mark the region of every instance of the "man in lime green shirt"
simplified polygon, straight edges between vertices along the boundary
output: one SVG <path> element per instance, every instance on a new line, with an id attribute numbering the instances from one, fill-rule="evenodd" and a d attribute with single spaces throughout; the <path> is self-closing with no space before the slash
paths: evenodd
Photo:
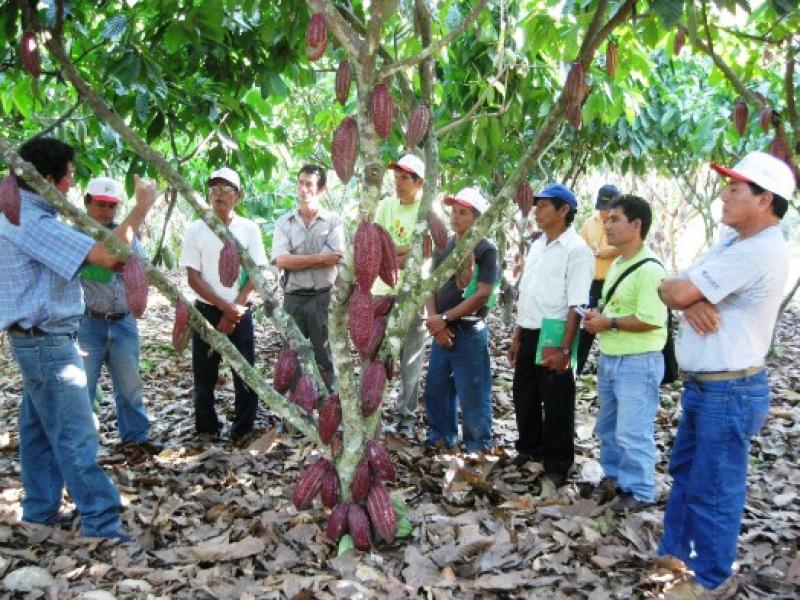
<path id="1" fill-rule="evenodd" d="M 611 265 L 604 283 L 600 310 L 587 310 L 584 319 L 584 328 L 598 336 L 601 354 L 598 366 L 597 386 L 600 406 L 595 429 L 600 441 L 600 460 L 605 476 L 600 488 L 604 499 L 619 491 L 619 499 L 611 507 L 614 511 L 637 510 L 654 502 L 654 476 L 656 452 L 653 423 L 659 402 L 659 387 L 664 371 L 663 348 L 667 338 L 667 309 L 658 295 L 658 287 L 666 275 L 663 266 L 643 243 L 652 222 L 651 208 L 643 198 L 624 194 L 612 201 L 605 227 L 608 243 L 619 249 L 620 255 Z"/>

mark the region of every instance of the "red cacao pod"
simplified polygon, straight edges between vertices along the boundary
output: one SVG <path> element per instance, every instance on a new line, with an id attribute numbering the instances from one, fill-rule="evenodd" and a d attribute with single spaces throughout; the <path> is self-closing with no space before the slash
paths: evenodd
<path id="1" fill-rule="evenodd" d="M 526 219 L 533 205 L 534 195 L 532 188 L 527 180 L 521 180 L 517 186 L 515 197 L 515 202 Z"/>
<path id="2" fill-rule="evenodd" d="M 309 413 L 315 408 L 317 399 L 316 387 L 313 378 L 309 374 L 304 374 L 299 378 L 295 387 L 290 397 L 291 402 L 296 404 Z"/>
<path id="3" fill-rule="evenodd" d="M 609 77 L 613 78 L 616 72 L 618 64 L 618 49 L 617 44 L 613 41 L 608 41 L 606 48 L 606 70 Z"/>
<path id="4" fill-rule="evenodd" d="M 296 483 L 294 490 L 292 499 L 295 506 L 298 510 L 306 508 L 320 491 L 324 477 L 333 467 L 327 459 L 321 458 L 316 461 L 307 467 Z"/>
<path id="5" fill-rule="evenodd" d="M 313 14 L 310 18 L 306 33 L 306 54 L 310 61 L 316 61 L 324 55 L 327 44 L 327 28 L 325 22 L 324 15 L 319 12 Z"/>
<path id="6" fill-rule="evenodd" d="M 24 69 L 34 77 L 38 77 L 41 71 L 41 64 L 38 45 L 34 32 L 25 32 L 21 38 L 20 57 Z"/>
<path id="7" fill-rule="evenodd" d="M 362 507 L 355 503 L 351 503 L 348 508 L 347 518 L 348 530 L 353 540 L 355 548 L 361 551 L 366 551 L 370 549 L 371 545 L 371 532 L 368 518 Z"/>
<path id="8" fill-rule="evenodd" d="M 574 61 L 566 78 L 564 90 L 567 106 L 580 106 L 584 99 L 588 88 L 586 72 L 583 64 L 579 61 Z"/>
<path id="9" fill-rule="evenodd" d="M 773 113 L 773 109 L 769 106 L 764 106 L 760 112 L 760 125 L 764 133 L 768 133 L 772 123 Z"/>
<path id="10" fill-rule="evenodd" d="M 390 454 L 382 444 L 374 440 L 370 440 L 366 442 L 366 456 L 373 471 L 377 477 L 385 481 L 395 482 L 397 475 L 396 470 L 391 460 Z"/>
<path id="11" fill-rule="evenodd" d="M 386 294 L 374 298 L 373 303 L 373 314 L 375 318 L 388 315 L 392 308 L 395 300 L 395 296 L 391 294 Z"/>
<path id="12" fill-rule="evenodd" d="M 375 224 L 369 221 L 362 220 L 359 224 L 354 237 L 354 265 L 355 277 L 362 290 L 367 291 L 371 290 L 373 284 L 379 273 L 383 249 L 383 244 L 380 233 Z"/>
<path id="13" fill-rule="evenodd" d="M 289 347 L 285 347 L 280 353 L 276 361 L 275 374 L 273 381 L 273 386 L 279 393 L 284 394 L 291 388 L 295 381 L 297 370 L 299 365 L 298 358 L 296 351 Z"/>
<path id="14" fill-rule="evenodd" d="M 335 506 L 329 517 L 326 529 L 326 535 L 329 540 L 334 543 L 338 543 L 347 530 L 347 519 L 349 503 L 343 503 Z"/>
<path id="15" fill-rule="evenodd" d="M 175 308 L 175 319 L 172 332 L 172 343 L 177 353 L 181 354 L 188 344 L 190 331 L 188 322 L 189 314 L 189 310 L 188 306 L 184 301 L 179 299 L 176 303 Z"/>
<path id="16" fill-rule="evenodd" d="M 379 361 L 373 361 L 367 366 L 362 379 L 360 394 L 360 403 L 363 416 L 369 416 L 377 409 L 380 404 L 386 383 L 387 377 L 386 369 L 383 363 Z"/>
<path id="17" fill-rule="evenodd" d="M 356 350 L 360 352 L 367 350 L 372 332 L 373 310 L 372 298 L 369 292 L 364 292 L 360 285 L 356 285 L 348 303 L 348 327 L 351 339 Z"/>
<path id="18" fill-rule="evenodd" d="M 352 79 L 351 66 L 348 60 L 344 59 L 340 63 L 337 69 L 335 80 L 335 94 L 337 99 L 343 106 L 346 104 L 349 94 Z"/>
<path id="19" fill-rule="evenodd" d="M 394 509 L 387 489 L 383 482 L 379 480 L 375 480 L 370 489 L 367 499 L 367 509 L 371 523 L 376 532 L 385 542 L 389 543 L 393 542 L 397 529 L 397 524 Z"/>
<path id="20" fill-rule="evenodd" d="M 732 120 L 736 130 L 740 136 L 743 135 L 747 127 L 747 124 L 749 112 L 747 105 L 741 98 L 736 103 L 732 112 Z"/>
<path id="21" fill-rule="evenodd" d="M 409 117 L 408 122 L 406 136 L 406 144 L 408 148 L 413 148 L 419 144 L 424 138 L 427 133 L 430 122 L 430 112 L 427 106 L 423 104 L 418 104 L 412 111 Z"/>
<path id="22" fill-rule="evenodd" d="M 373 319 L 372 331 L 368 345 L 364 351 L 359 353 L 361 358 L 364 360 L 370 360 L 374 359 L 385 334 L 386 329 L 388 322 L 388 316 L 380 316 Z"/>
<path id="23" fill-rule="evenodd" d="M 433 253 L 433 246 L 434 246 L 432 237 L 428 233 L 424 233 L 422 238 L 423 246 L 423 258 L 430 258 Z"/>
<path id="24" fill-rule="evenodd" d="M 393 117 L 393 101 L 388 86 L 383 83 L 375 85 L 372 96 L 372 114 L 375 131 L 382 139 L 386 140 L 391 132 Z"/>
<path id="25" fill-rule="evenodd" d="M 146 270 L 141 260 L 138 255 L 131 253 L 126 261 L 123 272 L 123 279 L 127 302 L 129 310 L 133 313 L 136 318 L 141 318 L 147 308 L 148 294 L 148 288 Z"/>
<path id="26" fill-rule="evenodd" d="M 11 224 L 18 226 L 20 221 L 21 197 L 16 177 L 9 175 L 0 182 L 0 211 Z"/>
<path id="27" fill-rule="evenodd" d="M 372 483 L 372 476 L 367 458 L 363 458 L 356 466 L 351 484 L 351 497 L 354 502 L 359 502 L 364 500 L 367 496 Z"/>
<path id="28" fill-rule="evenodd" d="M 673 42 L 673 55 L 678 56 L 685 43 L 686 30 L 681 26 L 676 33 Z"/>
<path id="29" fill-rule="evenodd" d="M 231 239 L 227 239 L 224 243 L 219 255 L 218 266 L 218 271 L 221 284 L 225 287 L 232 287 L 237 281 L 239 276 L 240 262 L 240 257 L 235 242 Z"/>
<path id="30" fill-rule="evenodd" d="M 346 184 L 352 177 L 354 169 L 359 136 L 357 123 L 355 119 L 351 117 L 346 117 L 340 124 L 334 132 L 331 148 L 332 160 L 334 168 L 340 180 Z"/>
<path id="31" fill-rule="evenodd" d="M 318 430 L 321 441 L 325 444 L 330 444 L 339 427 L 342 417 L 341 405 L 339 397 L 337 393 L 333 393 L 324 401 L 319 411 L 319 417 Z"/>
<path id="32" fill-rule="evenodd" d="M 447 245 L 448 235 L 447 228 L 443 220 L 435 213 L 431 210 L 428 214 L 427 219 L 430 234 L 436 247 L 439 251 L 443 250 Z"/>
<path id="33" fill-rule="evenodd" d="M 398 283 L 399 271 L 395 244 L 390 234 L 383 227 L 378 224 L 373 224 L 378 233 L 381 241 L 381 260 L 379 266 L 379 276 L 385 284 L 391 287 L 395 287 Z"/>
<path id="34" fill-rule="evenodd" d="M 320 494 L 323 505 L 328 508 L 334 508 L 338 503 L 341 490 L 340 480 L 335 468 L 330 468 L 324 476 L 321 487 Z"/>
<path id="35" fill-rule="evenodd" d="M 768 152 L 777 158 L 788 163 L 790 157 L 788 144 L 783 136 L 777 135 L 772 141 L 769 147 Z"/>

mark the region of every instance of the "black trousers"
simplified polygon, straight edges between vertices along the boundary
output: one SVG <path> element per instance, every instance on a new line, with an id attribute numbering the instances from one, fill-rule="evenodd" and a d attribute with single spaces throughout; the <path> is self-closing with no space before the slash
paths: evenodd
<path id="1" fill-rule="evenodd" d="M 579 330 L 579 342 L 577 360 L 578 363 L 575 372 L 578 375 L 582 373 L 593 343 L 595 338 L 595 335 L 582 328 Z M 601 299 L 602 290 L 605 280 L 600 280 L 596 279 L 592 281 L 590 292 L 590 307 L 594 308 L 597 307 Z"/>
<path id="2" fill-rule="evenodd" d="M 197 433 L 206 433 L 217 434 L 222 428 L 216 412 L 214 392 L 218 377 L 221 355 L 215 351 L 195 332 L 192 339 L 192 363 L 194 382 L 194 400 L 196 429 Z M 245 435 L 253 429 L 258 405 L 258 395 L 233 371 L 235 395 L 235 417 L 229 433 L 234 437 Z M 250 364 L 254 364 L 254 334 L 252 314 L 248 311 L 241 319 L 228 337 L 231 342 Z M 199 301 L 194 304 L 212 326 L 216 326 L 222 315 L 222 311 L 214 306 Z"/>
<path id="3" fill-rule="evenodd" d="M 331 295 L 329 290 L 312 296 L 285 293 L 283 307 L 286 312 L 293 318 L 302 334 L 311 341 L 316 361 L 322 376 L 329 388 L 334 381 L 334 370 L 328 332 L 328 315 Z"/>
<path id="4" fill-rule="evenodd" d="M 574 420 L 575 386 L 573 373 L 571 368 L 561 373 L 556 373 L 534 363 L 539 335 L 539 330 L 522 329 L 513 382 L 513 399 L 519 436 L 516 446 L 518 453 L 531 455 L 536 460 L 542 460 L 546 474 L 566 475 L 574 460 Z"/>

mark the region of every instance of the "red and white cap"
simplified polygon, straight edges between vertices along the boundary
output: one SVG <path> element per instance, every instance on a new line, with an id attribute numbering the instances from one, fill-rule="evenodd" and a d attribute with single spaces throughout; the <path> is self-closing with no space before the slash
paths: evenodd
<path id="1" fill-rule="evenodd" d="M 446 196 L 443 202 L 447 205 L 457 204 L 466 207 L 473 208 L 482 214 L 489 208 L 489 202 L 483 196 L 477 188 L 467 187 L 458 192 L 455 196 Z"/>
<path id="2" fill-rule="evenodd" d="M 126 196 L 122 184 L 115 180 L 109 177 L 97 177 L 90 180 L 86 189 L 86 194 L 90 196 L 94 200 L 117 204 L 123 202 Z"/>
<path id="3" fill-rule="evenodd" d="M 237 190 L 241 190 L 240 178 L 237 172 L 227 167 L 222 167 L 211 174 L 207 182 L 209 186 L 214 180 L 222 180 L 234 186 Z"/>
<path id="4" fill-rule="evenodd" d="M 755 184 L 775 194 L 779 195 L 788 201 L 792 196 L 795 190 L 795 178 L 790 168 L 784 161 L 764 152 L 755 151 L 748 154 L 732 168 L 723 167 L 715 163 L 711 163 L 711 168 L 723 175 L 737 180 Z"/>
<path id="5" fill-rule="evenodd" d="M 389 164 L 388 168 L 403 171 L 407 173 L 415 174 L 423 180 L 425 176 L 425 163 L 419 158 L 412 154 L 406 154 L 397 161 Z"/>

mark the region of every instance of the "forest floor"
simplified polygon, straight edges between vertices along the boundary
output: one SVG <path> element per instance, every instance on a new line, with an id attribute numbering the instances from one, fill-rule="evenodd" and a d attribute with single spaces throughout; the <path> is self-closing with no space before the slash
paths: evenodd
<path id="1" fill-rule="evenodd" d="M 152 422 L 151 437 L 166 448 L 157 457 L 128 456 L 118 450 L 110 380 L 102 378 L 106 398 L 100 413 L 101 462 L 119 488 L 124 504 L 123 521 L 135 541 L 123 544 L 80 537 L 78 518 L 69 525 L 47 527 L 20 522 L 22 490 L 19 475 L 17 417 L 22 382 L 4 337 L 0 343 L 0 580 L 28 566 L 27 577 L 41 576 L 49 584 L 29 593 L 13 592 L 0 584 L 0 598 L 292 598 L 588 598 L 656 598 L 674 582 L 670 574 L 653 571 L 652 559 L 661 531 L 664 503 L 669 490 L 667 460 L 679 417 L 679 389 L 662 388 L 662 400 L 656 423 L 658 503 L 646 510 L 618 516 L 589 496 L 601 474 L 593 428 L 597 405 L 594 375 L 579 377 L 576 410 L 576 471 L 569 482 L 557 490 L 543 477 L 540 463 L 514 467 L 516 429 L 511 394 L 512 371 L 504 357 L 510 331 L 493 315 L 491 321 L 494 382 L 494 430 L 498 452 L 483 464 L 470 464 L 462 454 L 427 455 L 423 450 L 424 423 L 420 414 L 414 439 L 395 437 L 387 426 L 385 443 L 393 453 L 400 477 L 390 492 L 405 501 L 414 531 L 390 545 L 378 544 L 370 553 L 346 553 L 339 557 L 323 535 L 327 516 L 318 501 L 310 510 L 298 512 L 291 503 L 291 489 L 314 446 L 283 430 L 275 415 L 261 407 L 257 432 L 245 448 L 226 443 L 202 444 L 194 436 L 190 350 L 177 357 L 170 345 L 172 311 L 163 298 L 151 290 L 150 306 L 140 325 L 146 402 Z M 797 458 L 800 445 L 800 308 L 795 304 L 779 323 L 778 356 L 769 359 L 773 400 L 768 420 L 753 442 L 748 493 L 738 555 L 740 598 L 797 598 L 800 594 L 800 471 Z M 257 324 L 257 362 L 269 378 L 281 342 L 267 324 Z M 229 371 L 225 369 L 217 409 L 230 419 L 234 395 Z M 389 399 L 385 413 L 389 422 L 393 401 Z"/>

